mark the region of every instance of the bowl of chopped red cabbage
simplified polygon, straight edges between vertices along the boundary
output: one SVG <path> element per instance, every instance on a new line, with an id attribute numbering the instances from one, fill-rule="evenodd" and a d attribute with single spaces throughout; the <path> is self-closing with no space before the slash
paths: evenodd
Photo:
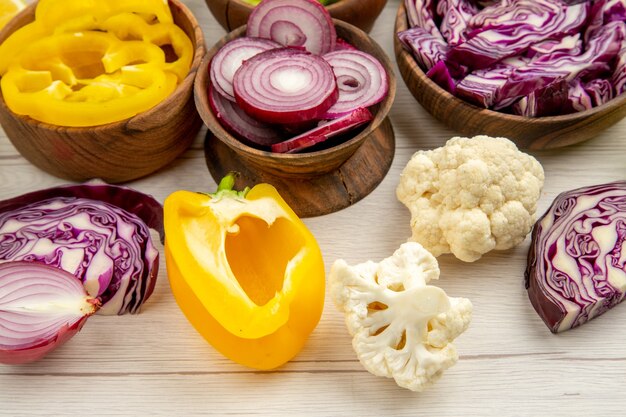
<path id="1" fill-rule="evenodd" d="M 533 149 L 556 148 L 590 139 L 626 116 L 626 33 L 626 1 L 620 0 L 580 1 L 576 0 L 404 0 L 397 13 L 394 44 L 399 70 L 407 86 L 419 103 L 437 119 L 452 128 L 466 135 L 484 134 L 509 137 L 521 147 Z"/>

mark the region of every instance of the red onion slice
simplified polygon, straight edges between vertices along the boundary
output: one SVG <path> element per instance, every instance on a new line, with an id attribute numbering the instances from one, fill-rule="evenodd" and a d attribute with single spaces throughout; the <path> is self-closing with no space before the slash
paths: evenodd
<path id="1" fill-rule="evenodd" d="M 347 41 L 342 38 L 337 38 L 335 47 L 333 51 L 352 50 L 358 50 L 357 48 Z"/>
<path id="2" fill-rule="evenodd" d="M 0 263 L 0 363 L 17 364 L 32 362 L 39 359 L 71 338 L 81 329 L 87 317 L 94 313 L 99 307 L 98 301 L 88 296 L 80 280 L 64 270 L 43 264 L 20 261 Z"/>
<path id="3" fill-rule="evenodd" d="M 377 59 L 367 53 L 356 50 L 345 50 L 328 53 L 322 57 L 332 66 L 337 81 L 339 92 L 339 97 L 336 103 L 327 111 L 325 118 L 335 118 L 361 107 L 368 107 L 381 101 L 386 97 L 388 90 L 388 77 L 386 71 Z"/>
<path id="4" fill-rule="evenodd" d="M 264 38 L 273 40 L 285 46 L 302 46 L 311 53 L 321 55 L 334 50 L 336 41 L 336 31 L 328 11 L 316 0 L 265 0 L 255 7 L 250 15 L 247 24 L 247 36 Z"/>
<path id="5" fill-rule="evenodd" d="M 256 55 L 261 52 L 281 47 L 281 45 L 277 43 L 267 39 L 243 37 L 231 41 L 225 44 L 215 55 L 211 60 L 210 71 L 210 75 L 211 83 L 220 95 L 235 103 L 235 99 L 232 85 L 234 74 L 244 61 Z"/>
<path id="6" fill-rule="evenodd" d="M 338 91 L 332 68 L 323 58 L 298 49 L 282 48 L 263 52 L 246 61 L 235 74 L 233 86 L 237 103 L 246 113 L 260 121 L 276 124 L 298 123 L 321 118 L 332 105 L 337 101 Z"/>
<path id="7" fill-rule="evenodd" d="M 283 142 L 272 145 L 272 151 L 278 153 L 295 153 L 323 142 L 330 138 L 346 132 L 372 120 L 372 114 L 367 108 L 359 108 L 344 116 L 325 123 L 307 132 Z"/>
<path id="8" fill-rule="evenodd" d="M 224 128 L 243 142 L 251 146 L 259 148 L 268 149 L 273 144 L 284 140 L 284 136 L 279 131 L 268 125 L 254 119 L 248 115 L 235 103 L 228 100 L 221 95 L 211 86 L 209 89 L 209 103 L 212 110 L 219 122 Z"/>

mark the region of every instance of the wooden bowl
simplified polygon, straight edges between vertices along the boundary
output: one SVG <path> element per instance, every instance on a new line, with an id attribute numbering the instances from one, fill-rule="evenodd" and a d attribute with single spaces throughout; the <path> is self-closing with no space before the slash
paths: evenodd
<path id="1" fill-rule="evenodd" d="M 194 57 L 189 74 L 168 98 L 153 108 L 126 120 L 93 127 L 66 127 L 47 124 L 11 112 L 0 94 L 0 122 L 10 140 L 20 153 L 34 165 L 53 175 L 75 181 L 82 181 L 94 178 L 100 178 L 107 182 L 114 183 L 129 181 L 149 174 L 168 164 L 190 146 L 202 124 L 195 108 L 192 91 L 195 75 L 205 52 L 204 37 L 198 22 L 186 6 L 178 0 L 168 0 L 175 21 L 189 36 L 195 48 Z M 12 20 L 0 34 L 0 43 L 16 30 L 33 20 L 36 4 L 31 4 Z"/>
<path id="2" fill-rule="evenodd" d="M 532 118 L 498 112 L 477 107 L 450 94 L 428 78 L 410 53 L 405 50 L 398 38 L 394 34 L 394 48 L 397 62 L 402 78 L 417 101 L 438 120 L 453 129 L 465 135 L 472 136 L 479 134 L 507 137 L 523 148 L 532 149 L 546 149 L 562 147 L 590 139 L 619 121 L 626 116 L 626 93 L 600 106 L 584 111 L 567 115 Z M 405 6 L 402 3 L 396 16 L 395 34 L 408 28 Z"/>
<path id="3" fill-rule="evenodd" d="M 364 31 L 369 32 L 378 16 L 381 12 L 388 0 L 341 0 L 337 2 L 326 7 L 332 17 L 349 23 L 360 28 Z M 231 31 L 246 24 L 249 16 L 255 6 L 248 3 L 243 0 L 205 0 L 212 14 L 224 29 Z"/>
<path id="4" fill-rule="evenodd" d="M 394 143 L 393 131 L 387 117 L 395 96 L 396 82 L 391 62 L 379 45 L 360 29 L 341 21 L 334 20 L 338 35 L 362 50 L 376 57 L 387 71 L 389 80 L 389 91 L 387 97 L 380 103 L 370 108 L 374 119 L 349 140 L 327 149 L 299 154 L 279 154 L 253 148 L 244 144 L 225 130 L 220 124 L 211 110 L 208 101 L 208 89 L 210 81 L 208 65 L 215 54 L 226 42 L 245 35 L 245 25 L 223 37 L 207 54 L 200 65 L 194 88 L 196 104 L 199 114 L 209 129 L 205 143 L 208 167 L 217 182 L 227 171 L 236 170 L 245 173 L 242 182 L 246 185 L 262 182 L 269 182 L 276 186 L 300 216 L 313 216 L 335 211 L 355 202 L 372 191 L 384 177 L 393 159 Z M 318 190 L 326 201 L 323 205 L 317 205 L 310 200 Z"/>

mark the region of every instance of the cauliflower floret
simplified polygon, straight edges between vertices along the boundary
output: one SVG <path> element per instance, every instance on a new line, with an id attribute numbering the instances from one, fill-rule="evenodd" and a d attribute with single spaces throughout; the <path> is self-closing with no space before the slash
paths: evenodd
<path id="1" fill-rule="evenodd" d="M 336 261 L 331 269 L 329 280 L 331 296 L 339 309 L 345 313 L 345 319 L 348 330 L 353 337 L 352 345 L 360 361 L 366 369 L 374 375 L 393 378 L 398 385 L 414 391 L 422 391 L 433 383 L 441 376 L 442 372 L 456 363 L 458 356 L 452 341 L 467 329 L 471 319 L 472 303 L 464 298 L 451 298 L 441 289 L 428 283 L 439 278 L 439 268 L 436 259 L 418 243 L 406 242 L 393 255 L 377 264 L 370 261 L 351 267 L 343 260 Z"/>
<path id="2" fill-rule="evenodd" d="M 412 240 L 420 243 L 435 256 L 450 252 L 465 262 L 473 262 L 489 251 L 509 249 L 521 243 L 533 225 L 537 203 L 544 183 L 544 170 L 536 159 L 518 150 L 514 143 L 504 138 L 493 138 L 486 136 L 477 136 L 473 138 L 456 137 L 449 140 L 445 146 L 429 151 L 418 151 L 411 159 L 403 171 L 396 192 L 397 198 L 409 208 L 411 215 Z"/>

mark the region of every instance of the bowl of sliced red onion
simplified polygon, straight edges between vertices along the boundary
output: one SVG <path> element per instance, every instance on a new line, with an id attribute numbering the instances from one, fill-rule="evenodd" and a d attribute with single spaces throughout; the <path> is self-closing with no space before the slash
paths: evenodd
<path id="1" fill-rule="evenodd" d="M 533 149 L 556 148 L 590 139 L 626 116 L 626 7 L 624 1 L 600 0 L 593 2 L 574 0 L 512 0 L 504 2 L 489 0 L 405 0 L 398 10 L 395 26 L 394 48 L 400 72 L 408 88 L 419 103 L 436 118 L 448 126 L 466 135 L 484 134 L 509 137 L 521 147 Z"/>
<path id="2" fill-rule="evenodd" d="M 317 0 L 324 5 L 332 17 L 341 20 L 345 21 L 367 32 L 371 30 L 372 26 L 387 2 L 387 0 Z M 214 17 L 223 28 L 230 31 L 246 24 L 248 17 L 261 0 L 205 0 Z"/>
<path id="3" fill-rule="evenodd" d="M 363 31 L 342 21 L 332 20 L 326 11 L 314 0 L 293 0 L 288 4 L 291 12 L 290 21 L 282 20 L 281 0 L 265 0 L 252 14 L 247 25 L 228 34 L 209 51 L 199 69 L 195 85 L 195 99 L 199 113 L 209 129 L 206 146 L 214 150 L 215 146 L 227 145 L 232 155 L 217 161 L 208 160 L 209 166 L 236 163 L 230 168 L 239 170 L 242 165 L 254 171 L 285 178 L 308 178 L 327 174 L 340 167 L 373 135 L 380 132 L 392 104 L 395 93 L 395 79 L 389 59 L 378 45 Z M 385 161 L 381 165 L 382 174 L 376 184 L 384 177 L 393 156 L 393 133 L 390 127 L 383 130 L 392 146 L 385 147 Z M 292 11 L 298 6 L 307 10 L 301 15 Z"/>

